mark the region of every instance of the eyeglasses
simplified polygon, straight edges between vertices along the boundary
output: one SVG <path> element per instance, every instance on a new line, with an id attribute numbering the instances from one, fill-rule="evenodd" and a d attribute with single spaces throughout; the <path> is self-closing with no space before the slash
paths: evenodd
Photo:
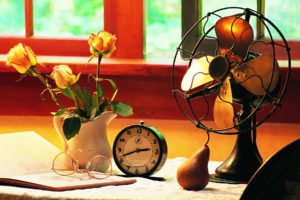
<path id="1" fill-rule="evenodd" d="M 58 154 L 57 154 L 52 163 L 52 169 L 56 174 L 64 176 L 69 176 L 75 173 L 87 173 L 91 178 L 100 179 L 104 179 L 108 177 L 112 174 L 112 165 L 110 159 L 104 156 L 99 154 L 92 157 L 86 164 L 83 169 L 81 168 L 80 164 L 80 160 L 76 158 L 76 153 L 83 153 L 84 151 L 80 149 L 79 150 L 72 152 L 62 152 Z M 88 150 L 89 152 L 93 150 Z"/>

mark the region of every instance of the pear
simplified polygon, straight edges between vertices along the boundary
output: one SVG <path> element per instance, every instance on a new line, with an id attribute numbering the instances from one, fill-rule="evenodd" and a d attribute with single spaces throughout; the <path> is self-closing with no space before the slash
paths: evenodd
<path id="1" fill-rule="evenodd" d="M 210 150 L 208 146 L 203 146 L 205 147 L 202 147 L 197 151 L 188 159 L 182 164 L 179 167 L 177 171 L 177 181 L 182 188 L 188 190 L 200 190 L 204 188 L 208 184 L 209 180 L 208 164 L 210 152 Z"/>

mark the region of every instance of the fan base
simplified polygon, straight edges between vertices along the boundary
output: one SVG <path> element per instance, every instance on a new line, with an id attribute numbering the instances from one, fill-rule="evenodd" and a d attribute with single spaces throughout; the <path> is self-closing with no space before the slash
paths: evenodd
<path id="1" fill-rule="evenodd" d="M 262 164 L 262 159 L 259 153 L 256 143 L 256 128 L 251 129 L 251 125 L 256 123 L 256 119 L 255 115 L 249 119 L 245 118 L 251 113 L 251 108 L 249 104 L 244 104 L 242 108 L 243 108 L 240 118 L 241 121 L 247 119 L 244 123 L 239 125 L 239 133 L 237 137 L 235 145 L 231 153 L 225 161 L 216 169 L 215 173 L 217 178 L 228 180 L 241 182 L 245 182 L 249 181 L 252 176 L 255 172 Z"/>
<path id="2" fill-rule="evenodd" d="M 218 177 L 214 174 L 210 174 L 210 176 L 209 181 L 212 182 L 219 183 L 234 184 L 244 184 L 248 182 L 239 181 L 236 181 L 228 179 L 220 178 Z"/>
<path id="3" fill-rule="evenodd" d="M 228 157 L 215 171 L 216 175 L 214 176 L 219 179 L 223 179 L 233 181 L 241 182 L 245 182 L 249 181 L 252 176 L 255 172 L 261 165 L 262 161 L 258 151 L 257 152 L 256 144 L 252 140 L 250 132 L 245 132 L 239 134 L 237 138 L 236 144 L 230 155 Z"/>

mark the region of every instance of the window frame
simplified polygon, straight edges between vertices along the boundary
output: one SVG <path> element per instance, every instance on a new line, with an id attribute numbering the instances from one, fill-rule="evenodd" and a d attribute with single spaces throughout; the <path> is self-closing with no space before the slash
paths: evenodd
<path id="1" fill-rule="evenodd" d="M 203 14 L 201 8 L 203 1 L 204 0 L 196 0 L 188 1 L 182 0 L 182 37 L 187 33 L 194 23 L 196 23 L 198 19 L 203 16 Z M 286 38 L 287 41 L 289 46 L 292 60 L 299 60 L 300 58 L 300 54 L 296 52 L 300 52 L 300 41 L 296 40 L 290 40 Z M 185 42 L 183 44 L 183 48 L 190 49 L 192 48 L 188 45 L 193 43 L 193 42 L 195 38 L 199 38 L 199 34 L 197 30 L 199 30 L 200 26 L 192 31 L 191 30 L 192 37 L 187 38 Z M 257 19 L 257 27 L 256 32 L 257 38 L 261 39 L 262 38 L 264 37 L 264 27 L 261 21 Z M 265 14 L 265 0 L 257 0 L 257 11 L 260 13 Z M 278 58 L 281 59 L 286 59 L 286 53 L 285 49 L 279 48 L 278 51 Z"/>
<path id="2" fill-rule="evenodd" d="M 104 29 L 117 36 L 117 51 L 111 56 L 115 58 L 140 59 L 144 59 L 144 23 L 145 13 L 144 6 L 145 4 L 143 0 L 133 0 L 129 1 L 119 0 L 104 0 Z M 11 47 L 21 42 L 31 46 L 37 55 L 66 56 L 90 56 L 89 47 L 87 43 L 87 38 L 55 38 L 37 37 L 33 35 L 33 0 L 24 0 L 25 12 L 25 25 L 26 27 L 25 36 L 21 37 L 7 36 L 0 36 L 0 54 L 6 54 Z M 184 35 L 199 17 L 199 9 L 203 0 L 196 0 L 188 1 L 182 0 L 182 35 Z M 296 40 L 288 40 L 288 44 L 292 50 L 291 55 L 292 59 L 296 60 L 300 59 L 300 47 L 300 42 Z M 264 12 L 265 6 L 265 0 L 257 0 L 257 6 L 259 10 Z M 261 35 L 262 31 L 258 25 L 258 31 L 257 35 Z M 283 59 L 283 51 L 279 54 L 280 59 Z"/>
<path id="3" fill-rule="evenodd" d="M 144 34 L 143 29 L 144 23 L 144 5 L 143 1 L 139 0 L 124 1 L 122 0 L 104 0 L 104 30 L 108 31 L 117 36 L 117 50 L 112 56 L 118 58 L 132 58 L 139 59 L 143 58 L 143 42 Z M 31 46 L 31 47 L 37 55 L 66 56 L 90 56 L 89 47 L 87 43 L 87 38 L 68 38 L 38 37 L 34 36 L 33 13 L 33 0 L 24 0 L 25 18 L 25 36 L 0 36 L 0 54 L 6 54 L 11 47 L 21 42 Z M 95 32 L 100 31 L 95 29 Z"/>

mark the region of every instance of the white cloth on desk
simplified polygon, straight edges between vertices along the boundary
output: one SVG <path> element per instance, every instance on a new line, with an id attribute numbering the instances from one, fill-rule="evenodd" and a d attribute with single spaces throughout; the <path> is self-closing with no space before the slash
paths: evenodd
<path id="1" fill-rule="evenodd" d="M 37 199 L 41 200 L 56 199 L 73 200 L 84 199 L 88 200 L 109 199 L 134 199 L 141 200 L 156 199 L 163 200 L 167 199 L 174 200 L 181 199 L 186 200 L 190 199 L 211 200 L 238 200 L 246 186 L 246 184 L 224 184 L 209 182 L 205 189 L 198 191 L 191 191 L 183 190 L 178 184 L 176 180 L 176 172 L 178 167 L 186 158 L 175 158 L 173 159 L 168 159 L 166 163 L 161 170 L 153 175 L 156 177 L 162 177 L 166 179 L 165 181 L 156 181 L 144 178 L 136 178 L 137 182 L 129 185 L 113 186 L 107 186 L 99 188 L 82 189 L 67 191 L 57 192 L 35 189 L 24 188 L 20 187 L 0 185 L 0 199 L 6 200 Z M 210 162 L 209 167 L 210 173 L 213 173 L 215 169 L 220 163 L 218 162 Z"/>

